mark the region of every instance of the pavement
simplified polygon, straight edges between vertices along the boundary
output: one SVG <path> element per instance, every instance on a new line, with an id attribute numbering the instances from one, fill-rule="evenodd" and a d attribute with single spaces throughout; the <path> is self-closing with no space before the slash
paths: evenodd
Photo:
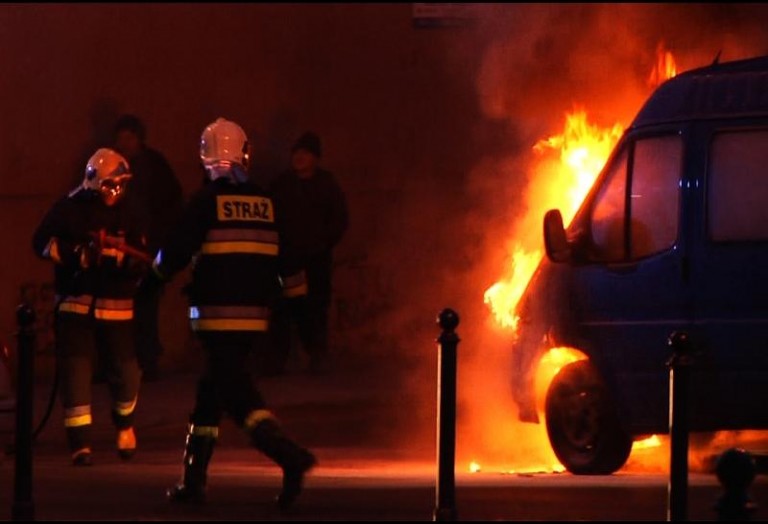
<path id="1" fill-rule="evenodd" d="M 206 506 L 177 506 L 165 500 L 165 490 L 179 479 L 188 412 L 192 406 L 198 369 L 163 373 L 158 381 L 142 384 L 136 416 L 138 451 L 132 461 L 122 462 L 115 452 L 115 433 L 109 421 L 109 395 L 105 384 L 94 384 L 94 465 L 89 468 L 72 468 L 65 443 L 61 407 L 55 401 L 50 417 L 39 433 L 33 447 L 32 520 L 111 521 L 115 520 L 194 521 L 265 520 L 418 521 L 433 520 L 436 490 L 435 443 L 404 442 L 397 433 L 408 411 L 392 374 L 384 364 L 375 369 L 356 365 L 335 368 L 320 377 L 308 374 L 296 364 L 283 375 L 256 379 L 266 401 L 292 436 L 315 453 L 320 463 L 307 477 L 296 511 L 278 514 L 273 501 L 282 481 L 279 468 L 249 446 L 245 435 L 225 419 L 209 471 L 209 497 Z M 615 474 L 611 476 L 533 475 L 477 475 L 456 471 L 456 502 L 463 520 L 665 520 L 666 475 Z M 0 444 L 8 451 L 0 456 L 0 506 L 13 516 L 31 509 L 18 502 L 15 479 L 14 412 L 0 409 Z M 691 520 L 713 520 L 712 504 L 721 489 L 712 475 L 691 475 Z M 39 424 L 49 404 L 52 380 L 39 380 L 35 389 L 35 425 Z M 762 509 L 768 502 L 768 480 L 761 476 L 755 484 L 755 498 Z M 768 514 L 763 508 L 752 520 L 764 520 Z"/>
<path id="2" fill-rule="evenodd" d="M 227 419 L 222 421 L 219 440 L 209 471 L 209 496 L 220 502 L 207 505 L 209 510 L 188 512 L 165 501 L 164 490 L 179 479 L 188 415 L 192 407 L 199 370 L 162 371 L 159 379 L 141 385 L 135 420 L 138 449 L 132 460 L 123 463 L 115 451 L 115 431 L 108 417 L 111 401 L 106 384 L 93 384 L 93 467 L 72 468 L 66 445 L 62 410 L 58 397 L 50 404 L 54 381 L 52 374 L 42 369 L 34 389 L 34 430 L 40 428 L 33 446 L 33 490 L 37 516 L 49 520 L 241 520 L 253 510 L 244 504 L 261 498 L 262 521 L 274 519 L 272 499 L 279 490 L 282 472 L 272 462 L 249 446 L 247 436 Z M 426 488 L 425 478 L 434 480 L 434 450 L 424 455 L 416 448 L 402 447 L 394 442 L 393 422 L 402 410 L 391 390 L 392 384 L 383 369 L 367 373 L 357 367 L 333 368 L 323 375 L 312 375 L 296 362 L 283 375 L 256 378 L 261 393 L 290 436 L 314 452 L 320 464 L 312 472 L 313 482 L 330 481 L 334 487 L 366 485 L 372 468 L 378 471 L 375 482 L 403 486 L 415 482 Z M 0 507 L 11 507 L 15 500 L 15 418 L 14 399 L 4 398 L 0 408 L 0 445 L 5 452 L 0 455 L 0 491 Z M 410 471 L 402 478 L 404 463 Z"/>

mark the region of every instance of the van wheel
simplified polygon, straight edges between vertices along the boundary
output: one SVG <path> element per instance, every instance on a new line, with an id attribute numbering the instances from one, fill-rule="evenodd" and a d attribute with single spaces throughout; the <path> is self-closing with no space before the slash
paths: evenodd
<path id="1" fill-rule="evenodd" d="M 606 386 L 588 360 L 580 360 L 565 366 L 554 378 L 547 392 L 545 404 L 546 425 L 550 442 L 555 454 L 564 467 L 573 474 L 592 475 L 606 475 L 615 472 L 624 465 L 630 454 L 633 440 L 621 427 L 613 404 L 610 400 Z"/>

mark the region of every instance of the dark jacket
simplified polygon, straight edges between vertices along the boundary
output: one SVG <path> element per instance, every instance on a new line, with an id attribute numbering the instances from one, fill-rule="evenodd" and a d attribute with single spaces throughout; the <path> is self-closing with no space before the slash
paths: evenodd
<path id="1" fill-rule="evenodd" d="M 152 251 L 157 250 L 177 218 L 183 206 L 183 190 L 171 167 L 164 156 L 159 152 L 151 148 L 144 146 L 139 153 L 128 159 L 131 172 L 133 176 L 129 183 L 130 191 L 125 195 L 129 205 L 141 213 L 146 213 L 150 228 L 148 241 Z"/>
<path id="2" fill-rule="evenodd" d="M 113 309 L 125 312 L 132 311 L 132 300 L 138 280 L 147 268 L 146 263 L 106 245 L 92 251 L 98 252 L 98 261 L 83 269 L 80 262 L 81 252 L 89 244 L 97 240 L 100 230 L 113 239 L 121 239 L 130 246 L 142 250 L 146 250 L 146 222 L 143 216 L 133 214 L 123 200 L 112 206 L 105 205 L 97 191 L 78 189 L 57 201 L 46 214 L 34 233 L 32 242 L 34 252 L 40 257 L 55 262 L 54 279 L 58 310 L 88 315 L 95 300 L 121 300 L 119 307 L 113 308 L 96 304 L 106 320 L 127 320 L 127 316 L 117 312 L 113 315 L 107 311 Z"/>
<path id="3" fill-rule="evenodd" d="M 346 232 L 348 225 L 348 211 L 345 195 L 331 172 L 318 168 L 312 177 L 301 180 L 293 170 L 286 171 L 277 176 L 270 185 L 270 191 L 274 198 L 276 208 L 284 223 L 286 249 L 302 257 L 324 254 L 329 254 Z"/>
<path id="4" fill-rule="evenodd" d="M 192 328 L 197 331 L 266 331 L 271 306 L 282 293 L 306 293 L 306 282 L 298 274 L 298 266 L 282 255 L 280 228 L 271 199 L 254 184 L 233 184 L 224 177 L 206 185 L 193 196 L 159 253 L 155 271 L 167 279 L 183 269 L 193 260 L 192 281 L 188 288 Z"/>

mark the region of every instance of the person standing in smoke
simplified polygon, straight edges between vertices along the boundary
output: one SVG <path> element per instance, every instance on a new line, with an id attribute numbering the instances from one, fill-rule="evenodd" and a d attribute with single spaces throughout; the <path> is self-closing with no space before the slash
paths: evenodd
<path id="1" fill-rule="evenodd" d="M 61 378 L 61 395 L 67 439 L 73 466 L 89 466 L 92 462 L 92 439 L 91 386 L 93 370 L 98 355 L 102 355 L 112 400 L 112 421 L 117 430 L 117 449 L 121 458 L 130 459 L 137 450 L 133 422 L 140 382 L 140 374 L 133 342 L 133 298 L 137 283 L 152 259 L 142 251 L 146 249 L 146 228 L 142 215 L 133 215 L 123 200 L 131 178 L 128 161 L 112 149 L 100 148 L 88 159 L 82 184 L 53 205 L 34 232 L 32 243 L 34 251 L 39 257 L 54 262 L 55 308 L 55 339 L 57 372 Z"/>
<path id="2" fill-rule="evenodd" d="M 291 149 L 291 168 L 277 176 L 271 183 L 269 188 L 285 226 L 285 249 L 298 259 L 306 274 L 309 294 L 304 298 L 284 297 L 274 313 L 272 327 L 273 350 L 277 361 L 275 373 L 281 373 L 290 354 L 291 336 L 291 326 L 295 323 L 303 350 L 310 355 L 309 369 L 312 374 L 324 373 L 328 368 L 328 328 L 332 291 L 333 250 L 343 237 L 348 227 L 348 210 L 345 195 L 333 174 L 319 166 L 322 150 L 320 138 L 313 132 L 307 131 L 298 138 Z"/>
<path id="3" fill-rule="evenodd" d="M 131 192 L 127 197 L 128 205 L 147 215 L 150 223 L 148 242 L 150 250 L 154 253 L 159 247 L 176 219 L 183 205 L 183 192 L 181 186 L 167 160 L 160 152 L 146 144 L 146 125 L 135 115 L 125 114 L 118 119 L 114 131 L 114 141 L 116 150 L 125 156 L 130 163 L 133 175 Z M 150 289 L 140 286 L 135 297 L 136 318 L 135 329 L 136 350 L 144 381 L 153 381 L 159 377 L 159 358 L 163 352 L 163 348 L 159 332 L 159 309 L 163 288 Z"/>
<path id="4" fill-rule="evenodd" d="M 200 141 L 200 156 L 209 180 L 191 199 L 174 229 L 158 252 L 153 264 L 152 281 L 162 282 L 177 274 L 194 260 L 191 284 L 188 288 L 190 325 L 202 343 L 206 360 L 205 370 L 198 383 L 196 401 L 190 416 L 183 461 L 184 466 L 181 481 L 167 491 L 168 499 L 177 502 L 204 502 L 208 467 L 218 435 L 220 420 L 226 414 L 249 435 L 251 444 L 279 465 L 283 472 L 283 486 L 277 500 L 280 509 L 289 508 L 301 491 L 304 476 L 316 463 L 315 456 L 286 435 L 252 382 L 247 362 L 253 348 L 265 348 L 271 305 L 282 291 L 297 296 L 307 293 L 304 275 L 282 250 L 280 221 L 270 198 L 248 179 L 249 146 L 246 135 L 240 125 L 220 117 L 204 129 Z"/>

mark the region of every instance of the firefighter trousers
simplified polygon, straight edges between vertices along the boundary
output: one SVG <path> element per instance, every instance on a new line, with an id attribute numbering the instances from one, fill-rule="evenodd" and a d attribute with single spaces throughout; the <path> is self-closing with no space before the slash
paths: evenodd
<path id="1" fill-rule="evenodd" d="M 238 427 L 242 428 L 248 415 L 254 411 L 266 409 L 264 400 L 252 380 L 249 364 L 249 354 L 256 347 L 265 347 L 266 337 L 265 333 L 219 332 L 202 332 L 198 334 L 204 348 L 206 361 L 205 369 L 197 384 L 195 405 L 190 418 L 190 423 L 196 426 L 217 427 L 223 415 L 228 415 Z"/>
<path id="2" fill-rule="evenodd" d="M 64 409 L 64 420 L 69 448 L 74 452 L 91 446 L 90 430 L 92 423 L 92 376 L 97 359 L 101 354 L 105 367 L 107 384 L 112 401 L 111 416 L 112 422 L 118 430 L 132 427 L 140 380 L 140 373 L 135 354 L 133 322 L 129 320 L 96 320 L 89 315 L 57 313 L 55 326 L 57 371 L 59 375 L 61 401 Z"/>

